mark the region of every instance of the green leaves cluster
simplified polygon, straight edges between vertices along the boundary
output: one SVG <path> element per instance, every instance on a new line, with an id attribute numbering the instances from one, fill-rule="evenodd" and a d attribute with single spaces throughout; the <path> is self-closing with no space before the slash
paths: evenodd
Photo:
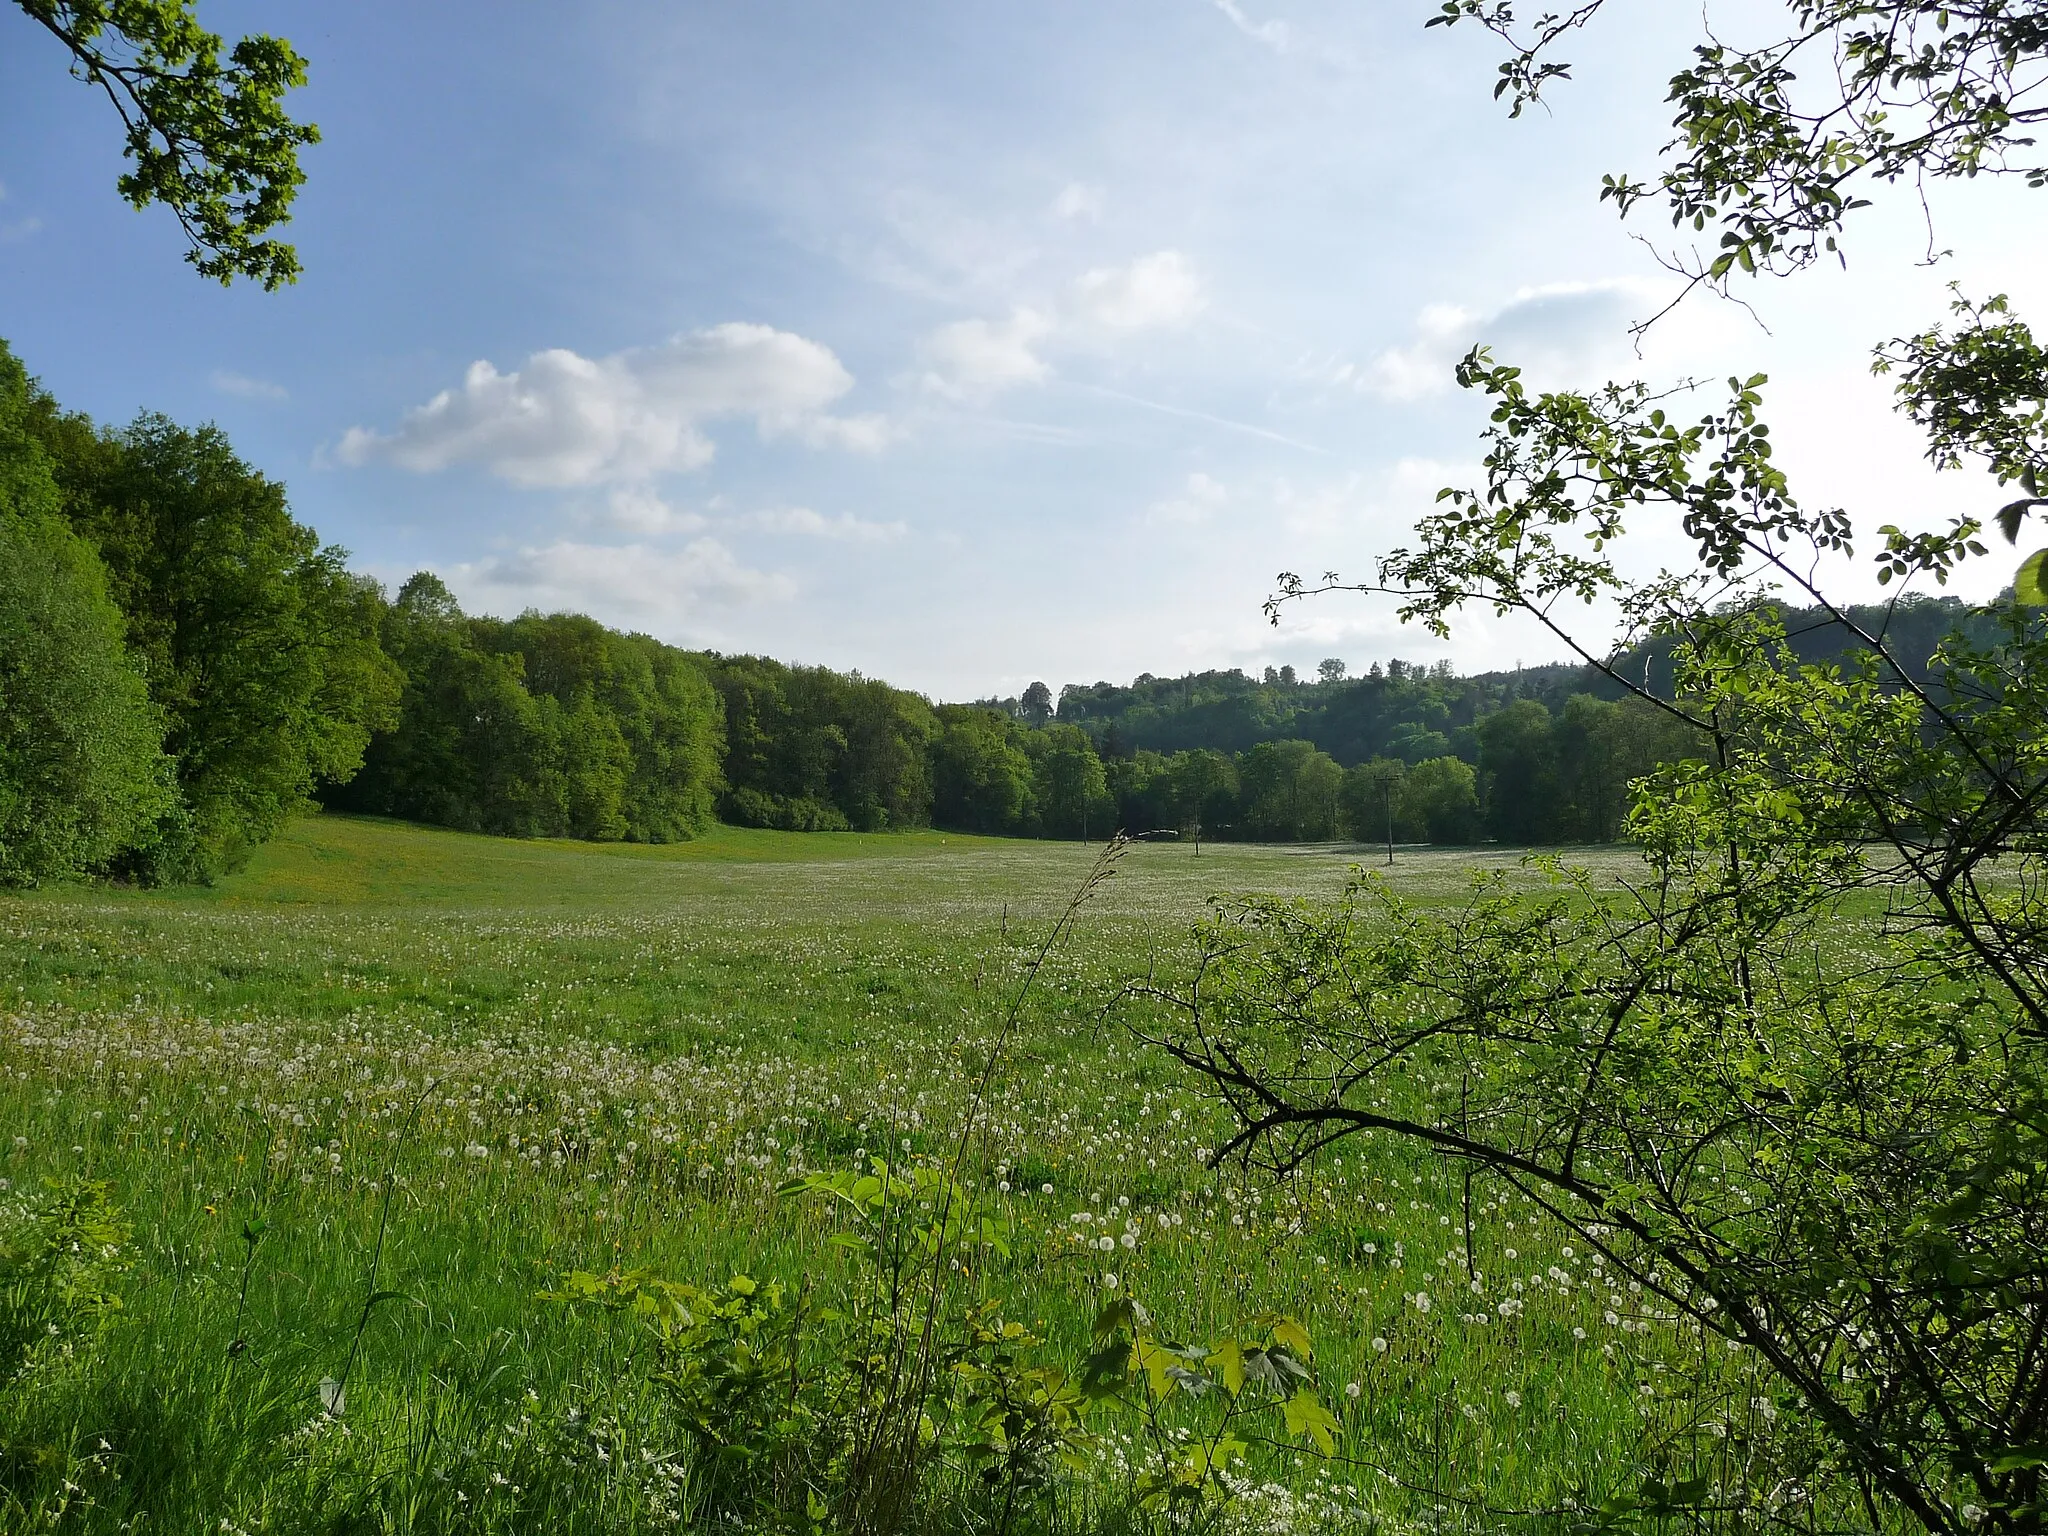
<path id="1" fill-rule="evenodd" d="M 876 680 L 819 667 L 792 667 L 757 656 L 706 656 L 707 672 L 723 703 L 726 734 L 721 817 L 737 824 L 795 830 L 878 830 L 929 825 L 933 797 L 930 749 L 940 727 L 928 701 Z"/>
<path id="2" fill-rule="evenodd" d="M 56 1352 L 72 1351 L 123 1305 L 116 1286 L 125 1266 L 130 1229 L 104 1182 L 75 1179 L 53 1185 L 43 1196 L 0 1207 L 0 1391 Z"/>
<path id="3" fill-rule="evenodd" d="M 997 1530 L 1009 1530 L 1034 1502 L 1058 1496 L 1063 1478 L 1099 1478 L 1108 1418 L 1128 1427 L 1147 1449 L 1130 1471 L 1129 1496 L 1139 1508 L 1185 1518 L 1231 1499 L 1234 1471 L 1256 1442 L 1294 1444 L 1334 1455 L 1341 1426 L 1317 1395 L 1309 1333 L 1287 1315 L 1260 1315 L 1239 1334 L 1199 1346 L 1165 1338 L 1142 1303 L 1120 1296 L 1106 1301 L 1081 1347 L 1060 1352 L 1044 1333 L 1012 1318 L 990 1275 L 1010 1254 L 1008 1221 L 944 1169 L 875 1159 L 864 1169 L 813 1173 L 784 1187 L 784 1196 L 822 1201 L 845 1221 L 831 1243 L 857 1260 L 853 1276 L 832 1306 L 742 1274 L 715 1291 L 675 1282 L 647 1270 L 569 1273 L 544 1299 L 632 1317 L 654 1346 L 652 1374 L 680 1434 L 693 1520 L 786 1530 L 904 1528 L 944 1497 L 971 1499 Z"/>
<path id="4" fill-rule="evenodd" d="M 0 884 L 22 884 L 76 877 L 103 866 L 144 833 L 173 802 L 170 763 L 160 751 L 164 725 L 141 672 L 124 644 L 124 617 L 108 596 L 106 572 L 89 544 L 62 517 L 62 500 L 48 456 L 30 428 L 31 388 L 17 360 L 0 347 Z"/>
<path id="5" fill-rule="evenodd" d="M 1729 404 L 1685 425 L 1640 386 L 1538 396 L 1476 352 L 1463 375 L 1495 402 L 1484 489 L 1450 491 L 1380 574 L 1409 616 L 1440 627 L 1467 602 L 1534 616 L 1694 743 L 1692 752 L 1637 781 L 1628 828 L 1647 865 L 1617 896 L 1553 861 L 1554 890 L 1534 897 L 1483 882 L 1462 910 L 1420 911 L 1368 882 L 1335 911 L 1256 902 L 1231 910 L 1204 936 L 1198 986 L 1166 996 L 1161 1043 L 1208 1080 L 1238 1117 L 1235 1151 L 1291 1169 L 1342 1136 L 1385 1133 L 1425 1144 L 1537 1200 L 1678 1315 L 1756 1353 L 1779 1377 L 1834 1474 L 1929 1530 L 2033 1530 L 2048 1509 L 2034 1453 L 2048 1390 L 2038 1331 L 2048 1299 L 2048 905 L 2048 635 L 2037 610 L 2003 602 L 1952 634 L 1923 665 L 1892 644 L 1891 621 L 1914 607 L 1851 608 L 1832 601 L 1815 573 L 1852 549 L 1845 515 L 1801 508 L 1772 460 L 1756 379 L 1729 381 Z M 1875 561 L 1902 585 L 1941 579 L 1982 550 L 1967 516 L 1921 536 L 1887 529 Z M 1617 652 L 1592 650 L 1563 614 L 1599 596 L 1617 603 L 1629 627 Z M 1660 527 L 1693 561 L 1645 579 L 1624 574 L 1621 549 Z M 1525 753 L 1501 714 L 1502 751 Z"/>
<path id="6" fill-rule="evenodd" d="M 199 25 L 193 0 L 16 0 L 24 12 L 66 47 L 75 77 L 102 90 L 122 122 L 130 168 L 118 181 L 119 193 L 138 209 L 160 202 L 175 214 L 189 241 L 187 259 L 204 276 L 228 283 L 238 276 L 253 278 L 270 290 L 296 280 L 300 267 L 295 248 L 268 236 L 286 220 L 303 177 L 298 150 L 319 140 L 318 130 L 289 116 L 283 98 L 306 81 L 305 62 L 285 40 L 261 34 L 241 38 L 223 58 L 223 40 Z"/>
<path id="7" fill-rule="evenodd" d="M 367 746 L 362 773 L 323 792 L 328 805 L 507 835 L 666 842 L 693 837 L 711 820 L 723 739 L 717 698 L 697 659 L 644 636 L 620 634 L 584 616 L 527 614 L 513 621 L 466 617 L 439 578 L 423 572 L 409 579 L 389 606 L 377 602 L 377 636 L 404 683 L 394 721 Z"/>
<path id="8" fill-rule="evenodd" d="M 399 680 L 375 644 L 377 594 L 289 513 L 282 488 L 245 465 L 215 428 L 189 430 L 149 414 L 117 432 L 61 410 L 2 348 L 0 354 L 0 635 L 0 879 L 12 884 L 111 873 L 153 880 L 205 878 L 236 865 L 306 802 L 315 785 L 353 773 L 372 732 L 390 720 Z"/>
<path id="9" fill-rule="evenodd" d="M 1871 202 L 1862 190 L 1892 181 L 2018 175 L 2035 187 L 2048 180 L 2032 130 L 2048 116 L 2040 97 L 2048 32 L 2036 7 L 2025 3 L 1959 7 L 1936 0 L 1794 0 L 1784 33 L 1747 47 L 1710 37 L 1667 85 L 1675 135 L 1665 146 L 1666 166 L 1651 182 L 1622 173 L 1605 177 L 1600 196 L 1624 215 L 1652 196 L 1664 200 L 1676 228 L 1719 233 L 1712 255 L 1669 258 L 1694 281 L 1721 284 L 1736 273 L 1788 273 L 1837 252 L 1848 215 Z M 1513 0 L 1447 0 L 1428 25 L 1481 24 L 1509 46 L 1493 94 L 1510 99 L 1516 114 L 1571 72 L 1555 53 L 1571 33 L 1593 22 L 1604 6 L 1595 0 L 1521 24 Z"/>

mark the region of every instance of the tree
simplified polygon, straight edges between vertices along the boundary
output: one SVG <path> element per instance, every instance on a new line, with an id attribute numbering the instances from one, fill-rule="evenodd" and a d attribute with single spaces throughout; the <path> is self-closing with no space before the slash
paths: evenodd
<path id="1" fill-rule="evenodd" d="M 1232 761 L 1214 749 L 1197 749 L 1176 753 L 1169 761 L 1168 772 L 1172 804 L 1181 830 L 1194 840 L 1197 857 L 1205 829 L 1213 830 L 1227 825 L 1234 812 L 1238 786 L 1237 775 Z"/>
<path id="2" fill-rule="evenodd" d="M 1665 167 L 1652 185 L 1625 175 L 1606 177 L 1599 196 L 1624 215 L 1660 194 L 1676 227 L 1721 230 L 1712 258 L 1670 257 L 1694 282 L 1723 285 L 1735 275 L 1798 271 L 1838 252 L 1848 216 L 1872 202 L 1857 192 L 1895 183 L 2010 174 L 2040 187 L 2048 176 L 2030 129 L 2048 120 L 2048 107 L 2038 100 L 2044 37 L 2039 7 L 2026 3 L 1953 8 L 1926 0 L 1795 0 L 1789 33 L 1747 48 L 1711 36 L 1695 50 L 1693 65 L 1670 80 L 1667 100 L 1677 109 Z M 1494 91 L 1520 113 L 1571 68 L 1555 55 L 1569 35 L 1595 22 L 1606 0 L 1587 0 L 1567 13 L 1542 15 L 1527 32 L 1519 28 L 1512 0 L 1446 0 L 1431 26 L 1477 21 L 1510 45 Z"/>
<path id="3" fill-rule="evenodd" d="M 1406 764 L 1398 759 L 1375 758 L 1345 770 L 1340 797 L 1342 819 L 1351 836 L 1361 842 L 1384 836 L 1387 864 L 1393 864 L 1398 809 L 1407 772 Z"/>
<path id="4" fill-rule="evenodd" d="M 1021 699 L 1022 717 L 1033 727 L 1043 727 L 1053 716 L 1053 698 L 1048 685 L 1041 681 L 1035 681 L 1024 690 Z"/>
<path id="5" fill-rule="evenodd" d="M 271 290 L 296 280 L 300 267 L 295 248 L 265 236 L 286 220 L 303 177 L 296 152 L 319 139 L 315 126 L 294 121 L 283 108 L 283 95 L 306 82 L 305 62 L 285 40 L 259 34 L 241 38 L 223 62 L 222 39 L 199 26 L 193 0 L 15 0 L 22 10 L 68 50 L 73 76 L 102 90 L 121 120 L 131 169 L 118 179 L 118 192 L 138 210 L 156 202 L 171 208 L 188 240 L 187 258 L 202 275 L 228 283 L 238 276 L 252 277 Z"/>
<path id="6" fill-rule="evenodd" d="M 1295 841 L 1328 837 L 1333 834 L 1342 773 L 1335 761 L 1305 740 L 1260 743 L 1242 756 L 1238 764 L 1243 826 L 1249 836 L 1270 840 Z"/>
<path id="7" fill-rule="evenodd" d="M 1049 836 L 1087 839 L 1113 829 L 1105 824 L 1115 813 L 1100 760 L 1088 735 L 1074 725 L 1054 724 L 1026 736 L 1025 750 L 1033 759 L 1035 800 L 1041 833 Z"/>
<path id="8" fill-rule="evenodd" d="M 371 741 L 362 773 L 325 793 L 326 802 L 346 809 L 407 817 L 470 831 L 527 836 L 558 832 L 541 782 L 551 753 L 548 724 L 526 687 L 524 657 L 485 650 L 443 582 L 424 571 L 407 580 L 382 620 L 382 644 L 405 678 L 394 727 Z"/>
<path id="9" fill-rule="evenodd" d="M 1033 816 L 1033 764 L 1013 738 L 1014 724 L 996 711 L 963 707 L 940 710 L 941 730 L 932 752 L 933 820 L 937 825 L 992 835 L 1019 831 Z"/>
<path id="10" fill-rule="evenodd" d="M 1516 371 L 1475 350 L 1458 375 L 1493 404 L 1483 488 L 1453 488 L 1369 584 L 1439 635 L 1466 604 L 1527 614 L 1569 644 L 1615 688 L 1673 721 L 1700 749 L 1638 785 L 1630 815 L 1646 869 L 1618 893 L 1560 869 L 1558 890 L 1535 898 L 1495 888 L 1458 913 L 1424 912 L 1368 887 L 1331 915 L 1253 903 L 1216 924 L 1202 984 L 1168 999 L 1179 1021 L 1161 1036 L 1238 1114 L 1233 1150 L 1293 1168 L 1344 1135 L 1385 1132 L 1461 1161 L 1471 1178 L 1521 1190 L 1693 1328 L 1723 1335 L 1774 1381 L 1788 1448 L 1805 1439 L 1802 1501 L 1821 1523 L 1915 1521 L 1932 1532 L 2039 1532 L 2048 1515 L 2048 885 L 2048 620 L 2026 578 L 1920 667 L 1821 583 L 1828 558 L 1850 556 L 1858 533 L 1846 513 L 1803 509 L 1774 461 L 1758 377 L 1730 379 L 1727 400 L 1690 419 L 1642 383 L 1532 397 Z M 1965 175 L 2016 167 L 2048 45 L 2036 7 L 1799 1 L 1791 39 L 1745 52 L 1710 39 L 1672 85 L 1680 137 L 1660 185 L 1677 220 L 1722 226 L 1721 253 L 1692 272 L 1700 282 L 1802 266 L 1835 247 L 1857 179 Z M 1997 514 L 2012 534 L 2038 505 L 2048 358 L 1999 301 L 1879 351 L 1937 466 L 1976 459 L 2028 492 Z M 1978 517 L 1927 529 L 1878 528 L 1873 570 L 1900 592 L 1987 554 Z M 1563 71 L 1547 51 L 1602 8 L 1593 0 L 1516 48 L 1499 86 L 1520 104 Z M 1624 575 L 1628 539 L 1668 528 L 1693 559 L 1647 580 Z M 1839 659 L 1807 660 L 1786 630 L 1784 590 L 1828 625 Z M 1573 629 L 1567 604 L 1607 596 L 1626 617 L 1619 647 Z M 1607 1501 L 1616 1516 L 1671 1508 L 1675 1484 L 1657 1475 Z M 1616 662 L 1633 645 L 1663 643 L 1673 659 L 1668 691 Z M 1454 0 L 1439 20 L 1512 24 L 1507 4 Z M 1791 65 L 1803 53 L 1831 54 L 1812 96 L 1795 106 Z M 1649 193 L 1622 177 L 1604 193 L 1626 212 Z M 1754 1491 L 1683 1484 L 1744 1510 Z M 1279 602 L 1312 589 L 1283 577 Z"/>
<path id="11" fill-rule="evenodd" d="M 1477 841 L 1481 827 L 1477 772 L 1470 765 L 1452 755 L 1423 760 L 1412 767 L 1404 778 L 1399 801 L 1399 824 L 1418 829 L 1430 843 L 1442 845 L 1462 845 Z"/>
<path id="12" fill-rule="evenodd" d="M 1521 698 L 1479 721 L 1480 767 L 1484 783 L 1485 829 L 1501 842 L 1523 844 L 1557 840 L 1559 832 L 1560 788 L 1550 712 L 1539 700 Z"/>
<path id="13" fill-rule="evenodd" d="M 83 417 L 62 415 L 44 398 L 33 421 L 52 453 L 71 524 L 93 543 L 108 571 L 111 593 L 126 617 L 127 645 L 141 662 L 166 726 L 165 748 L 176 761 L 178 785 L 190 823 L 190 846 L 175 857 L 181 876 L 208 876 L 236 866 L 303 804 L 318 783 L 343 781 L 357 770 L 371 733 L 393 721 L 402 680 L 379 650 L 376 631 L 382 601 L 373 584 L 348 572 L 344 556 L 290 516 L 283 487 L 247 466 L 216 428 L 187 429 L 148 413 L 120 432 L 97 432 Z"/>
<path id="14" fill-rule="evenodd" d="M 1342 659 L 1333 657 L 1322 660 L 1318 665 L 1318 673 L 1319 681 L 1324 684 L 1331 684 L 1342 681 L 1346 674 L 1346 664 Z"/>
<path id="15" fill-rule="evenodd" d="M 123 617 L 107 596 L 104 570 L 89 546 L 62 519 L 60 494 L 41 446 L 25 427 L 31 388 L 19 362 L 0 344 L 0 885 L 20 885 L 93 874 L 148 830 L 173 801 L 168 763 L 159 751 L 163 725 L 123 644 Z"/>

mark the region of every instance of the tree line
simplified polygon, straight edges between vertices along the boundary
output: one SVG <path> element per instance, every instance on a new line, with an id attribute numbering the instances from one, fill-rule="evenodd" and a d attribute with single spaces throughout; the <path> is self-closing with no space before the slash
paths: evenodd
<path id="1" fill-rule="evenodd" d="M 467 616 L 439 578 L 422 572 L 388 595 L 290 514 L 284 487 L 243 463 L 216 427 L 187 428 L 152 413 L 113 429 L 61 408 L 0 344 L 0 882 L 95 876 L 150 882 L 206 880 L 233 868 L 308 803 L 504 835 L 660 842 L 694 837 L 714 821 L 787 830 L 879 830 L 927 826 L 998 835 L 1096 839 L 1118 829 L 1224 839 L 1548 843 L 1622 838 L 1631 780 L 1698 749 L 1669 717 L 1567 665 L 1465 677 L 1396 660 L 1353 677 L 1333 658 L 1309 681 L 1287 668 L 1105 683 L 948 706 L 859 674 L 681 649 L 577 615 Z M 1918 656 L 1959 619 L 1960 605 L 1931 601 L 1890 616 Z M 1628 665 L 1668 673 L 1669 654 L 1647 651 Z"/>

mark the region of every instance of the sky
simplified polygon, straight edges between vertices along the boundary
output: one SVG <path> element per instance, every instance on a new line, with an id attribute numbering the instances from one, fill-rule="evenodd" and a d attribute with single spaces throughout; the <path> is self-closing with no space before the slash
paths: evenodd
<path id="1" fill-rule="evenodd" d="M 1667 129 L 1662 84 L 1698 39 L 1695 7 L 1620 6 L 1571 47 L 1575 79 L 1518 121 L 1490 100 L 1497 46 L 1473 28 L 1423 29 L 1436 0 L 1120 0 L 1118 4 L 611 0 L 546 6 L 200 2 L 201 20 L 230 38 L 261 29 L 290 38 L 311 64 L 293 109 L 321 126 L 291 227 L 305 276 L 278 294 L 197 278 L 166 210 L 131 211 L 114 193 L 121 147 L 112 113 L 17 8 L 0 4 L 0 334 L 63 404 L 117 424 L 146 409 L 222 426 L 246 460 L 288 486 L 294 512 L 389 587 L 430 568 L 475 612 L 574 609 L 678 643 L 852 669 L 949 700 L 1214 667 L 1447 659 L 1464 672 L 1557 658 L 1556 642 L 1490 614 L 1469 615 L 1446 642 L 1400 626 L 1383 599 L 1325 596 L 1267 625 L 1260 608 L 1281 570 L 1365 577 L 1447 484 L 1474 484 L 1486 409 L 1450 380 L 1456 357 L 1481 340 L 1545 385 L 1768 372 L 1767 413 L 1801 501 L 1847 507 L 1860 528 L 1995 508 L 1987 477 L 1929 471 L 1867 367 L 1872 346 L 1943 317 L 1950 281 L 2042 311 L 2048 197 L 1989 182 L 1893 197 L 1852 224 L 1845 266 L 1739 289 L 1747 307 L 1696 294 L 1633 347 L 1627 330 L 1671 295 L 1653 245 L 1672 233 L 1648 207 L 1624 225 L 1596 201 L 1603 172 L 1650 172 Z M 1767 0 L 1709 7 L 1736 34 L 1778 14 Z M 1983 597 L 2011 573 L 1996 559 L 1959 588 Z"/>

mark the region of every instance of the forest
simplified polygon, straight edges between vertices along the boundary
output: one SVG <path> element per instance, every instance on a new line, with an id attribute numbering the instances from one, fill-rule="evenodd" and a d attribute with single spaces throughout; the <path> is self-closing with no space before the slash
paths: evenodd
<path id="1" fill-rule="evenodd" d="M 1553 665 L 1459 677 L 1448 666 L 1377 660 L 1355 677 L 1333 657 L 1309 680 L 1286 667 L 1070 686 L 945 705 L 873 678 L 757 657 L 688 651 L 575 614 L 467 615 L 439 577 L 421 571 L 390 595 L 290 514 L 285 487 L 247 465 L 220 432 L 148 413 L 117 429 L 65 410 L 0 349 L 0 623 L 11 659 L 0 686 L 0 878 L 14 884 L 92 875 L 147 883 L 204 881 L 231 869 L 309 804 L 503 835 L 658 843 L 689 839 L 713 823 L 801 831 L 934 827 L 994 835 L 1096 840 L 1116 831 L 1214 840 L 1557 844 L 1626 840 L 1631 782 L 1698 749 L 1694 732 L 1587 666 Z M 1923 664 L 1950 629 L 1981 622 L 1952 599 L 1914 599 L 1887 611 L 1856 610 Z M 1615 664 L 1669 682 L 1670 653 L 1651 644 Z M 1813 660 L 1837 642 L 1790 610 L 1786 628 Z"/>

